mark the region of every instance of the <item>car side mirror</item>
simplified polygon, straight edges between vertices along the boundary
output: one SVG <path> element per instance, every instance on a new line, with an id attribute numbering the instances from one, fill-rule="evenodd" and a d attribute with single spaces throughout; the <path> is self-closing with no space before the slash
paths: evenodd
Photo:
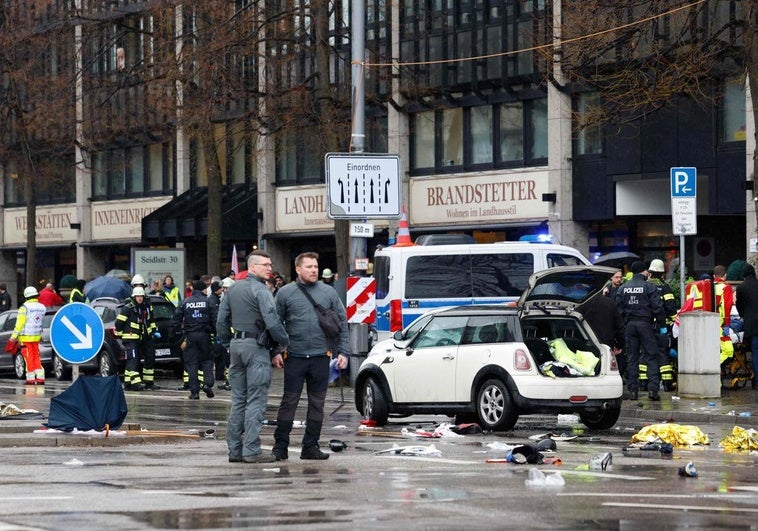
<path id="1" fill-rule="evenodd" d="M 403 335 L 403 331 L 401 330 L 397 330 L 393 335 L 393 339 L 397 341 L 400 341 L 405 339 Z"/>

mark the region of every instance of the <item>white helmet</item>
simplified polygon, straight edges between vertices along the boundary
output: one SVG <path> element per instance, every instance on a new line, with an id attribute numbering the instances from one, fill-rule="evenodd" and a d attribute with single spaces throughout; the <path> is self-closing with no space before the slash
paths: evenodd
<path id="1" fill-rule="evenodd" d="M 661 273 L 665 273 L 665 269 L 664 262 L 660 259 L 655 259 L 653 260 L 652 260 L 648 269 L 649 272 Z"/>
<path id="2" fill-rule="evenodd" d="M 29 286 L 24 289 L 23 295 L 27 300 L 28 298 L 37 297 L 39 294 L 36 288 L 32 286 Z"/>
<path id="3" fill-rule="evenodd" d="M 143 296 L 143 298 L 146 294 L 144 288 L 140 286 L 135 286 L 137 287 L 134 287 L 131 295 L 132 297 L 139 296 Z"/>
<path id="4" fill-rule="evenodd" d="M 221 285 L 222 287 L 227 289 L 232 286 L 235 282 L 235 281 L 227 277 L 223 279 L 222 278 Z"/>
<path id="5" fill-rule="evenodd" d="M 145 286 L 147 285 L 144 278 L 139 274 L 135 274 L 132 279 L 131 281 L 131 285 L 133 286 L 140 285 Z"/>

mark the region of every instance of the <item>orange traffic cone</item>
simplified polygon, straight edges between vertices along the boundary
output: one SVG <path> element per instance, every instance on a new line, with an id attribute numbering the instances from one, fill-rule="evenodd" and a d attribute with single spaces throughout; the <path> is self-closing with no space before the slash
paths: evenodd
<path id="1" fill-rule="evenodd" d="M 400 247 L 407 246 L 411 246 L 415 245 L 411 240 L 407 218 L 404 207 L 403 206 L 401 218 L 398 223 L 398 228 L 397 239 L 395 245 Z"/>

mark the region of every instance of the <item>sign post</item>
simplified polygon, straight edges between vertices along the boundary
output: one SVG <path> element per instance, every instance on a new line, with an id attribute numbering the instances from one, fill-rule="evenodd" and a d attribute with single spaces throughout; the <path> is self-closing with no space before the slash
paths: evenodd
<path id="1" fill-rule="evenodd" d="M 672 167 L 670 171 L 671 189 L 671 202 L 673 234 L 680 236 L 680 291 L 682 298 L 684 295 L 684 264 L 685 250 L 684 235 L 697 235 L 697 169 L 693 167 Z"/>

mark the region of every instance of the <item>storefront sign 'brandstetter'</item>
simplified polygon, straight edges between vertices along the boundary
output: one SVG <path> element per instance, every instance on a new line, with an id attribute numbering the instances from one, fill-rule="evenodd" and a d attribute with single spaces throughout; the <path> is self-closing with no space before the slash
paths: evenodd
<path id="1" fill-rule="evenodd" d="M 441 178 L 414 178 L 410 180 L 410 224 L 415 225 L 461 223 L 547 219 L 549 204 L 542 201 L 542 194 L 548 192 L 548 172 L 542 171 L 512 174 L 491 174 L 476 176 Z"/>

